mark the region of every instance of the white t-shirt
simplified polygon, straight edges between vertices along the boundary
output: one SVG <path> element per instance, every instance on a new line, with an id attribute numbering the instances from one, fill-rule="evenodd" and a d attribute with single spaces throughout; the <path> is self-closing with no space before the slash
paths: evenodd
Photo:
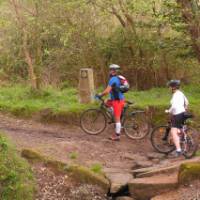
<path id="1" fill-rule="evenodd" d="M 188 100 L 183 93 L 184 92 L 182 92 L 179 90 L 177 90 L 173 95 L 171 101 L 170 100 L 171 106 L 169 110 L 170 113 L 174 115 L 176 115 L 182 113 L 186 111 L 186 108 L 189 104 Z"/>

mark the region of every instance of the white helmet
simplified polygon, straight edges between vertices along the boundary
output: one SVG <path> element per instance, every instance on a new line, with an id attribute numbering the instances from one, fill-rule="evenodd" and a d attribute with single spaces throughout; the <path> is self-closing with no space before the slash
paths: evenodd
<path id="1" fill-rule="evenodd" d="M 119 70 L 120 68 L 120 66 L 116 64 L 111 64 L 109 67 L 110 70 L 113 70 L 111 69 L 115 70 Z"/>

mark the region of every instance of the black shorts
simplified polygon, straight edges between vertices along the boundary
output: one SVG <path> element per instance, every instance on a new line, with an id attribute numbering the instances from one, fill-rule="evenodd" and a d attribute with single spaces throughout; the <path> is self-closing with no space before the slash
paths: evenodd
<path id="1" fill-rule="evenodd" d="M 174 115 L 172 117 L 172 122 L 171 120 L 172 124 L 172 128 L 182 128 L 183 125 L 185 120 L 184 112 L 176 115 Z"/>

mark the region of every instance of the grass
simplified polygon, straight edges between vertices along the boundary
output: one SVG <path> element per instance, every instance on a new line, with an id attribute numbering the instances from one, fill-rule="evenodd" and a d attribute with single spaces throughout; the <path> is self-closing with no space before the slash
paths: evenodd
<path id="1" fill-rule="evenodd" d="M 69 158 L 73 160 L 77 159 L 78 157 L 78 153 L 76 152 L 72 152 L 69 154 Z"/>
<path id="2" fill-rule="evenodd" d="M 54 116 L 61 116 L 65 117 L 69 114 L 80 114 L 84 110 L 91 107 L 97 104 L 87 104 L 89 105 L 80 104 L 78 100 L 78 91 L 74 88 L 65 88 L 61 90 L 52 88 L 52 87 L 45 88 L 38 92 L 33 91 L 27 86 L 19 85 L 14 86 L 0 87 L 0 110 L 3 111 L 9 112 L 15 115 L 20 116 L 30 117 L 35 114 L 47 109 L 50 109 L 49 115 Z M 160 109 L 160 111 L 164 113 L 164 109 L 169 108 L 169 103 L 171 96 L 170 91 L 166 88 L 154 88 L 147 91 L 131 91 L 126 94 L 126 99 L 131 100 L 135 102 L 135 106 L 141 108 L 146 108 L 150 106 Z M 190 108 L 194 111 L 196 115 L 200 116 L 200 87 L 197 85 L 189 85 L 182 88 L 188 98 L 190 102 Z"/>
<path id="3" fill-rule="evenodd" d="M 23 159 L 19 157 L 14 148 L 6 138 L 1 134 L 0 135 L 0 199 L 3 200 L 32 200 L 35 189 L 35 185 L 31 169 L 27 162 Z"/>
<path id="4" fill-rule="evenodd" d="M 99 163 L 95 163 L 97 164 L 93 164 L 90 168 L 92 172 L 100 174 L 102 173 L 102 168 L 103 168 L 101 164 Z"/>
<path id="5" fill-rule="evenodd" d="M 200 157 L 200 150 L 196 152 L 195 156 L 196 156 Z"/>
<path id="6" fill-rule="evenodd" d="M 133 99 L 138 107 L 144 108 L 150 106 L 160 107 L 164 107 L 168 108 L 171 96 L 171 93 L 169 89 L 165 88 L 153 88 L 153 89 L 146 91 L 132 91 L 128 93 L 127 94 L 127 99 Z M 183 86 L 182 90 L 185 94 L 189 100 L 190 104 L 190 107 L 195 110 L 197 108 L 199 108 L 200 102 L 200 88 L 198 85 L 196 86 L 193 85 Z M 199 115 L 200 113 L 200 112 L 198 113 Z"/>
<path id="7" fill-rule="evenodd" d="M 61 90 L 57 90 L 50 87 L 42 90 L 38 92 L 32 91 L 29 87 L 20 85 L 15 85 L 17 86 L 8 87 L 4 87 L 0 88 L 0 110 L 3 111 L 10 112 L 16 115 L 22 116 L 29 117 L 35 113 L 39 112 L 46 109 L 51 109 L 54 114 L 67 112 L 70 113 L 79 113 L 87 107 L 87 106 L 79 103 L 78 101 L 77 94 L 77 90 L 72 88 L 65 89 Z"/>

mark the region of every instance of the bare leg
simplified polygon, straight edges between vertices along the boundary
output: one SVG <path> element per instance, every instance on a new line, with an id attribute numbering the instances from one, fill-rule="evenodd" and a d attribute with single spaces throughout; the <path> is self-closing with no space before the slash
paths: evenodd
<path id="1" fill-rule="evenodd" d="M 115 132 L 110 138 L 110 139 L 115 141 L 120 140 L 121 126 L 120 118 L 116 117 L 118 118 L 115 117 Z"/>
<path id="2" fill-rule="evenodd" d="M 180 140 L 180 138 L 178 134 L 179 133 L 179 129 L 177 128 L 171 128 L 171 132 L 174 144 L 175 144 L 176 148 L 177 151 L 181 151 Z"/>
<path id="3" fill-rule="evenodd" d="M 121 102 L 114 102 L 113 104 L 115 119 L 115 132 L 113 136 L 110 138 L 113 140 L 119 140 L 121 132 L 121 116 L 120 118 L 121 114 L 122 110 L 123 110 L 123 106 Z"/>
<path id="4" fill-rule="evenodd" d="M 115 123 L 119 123 L 120 121 L 120 117 L 115 117 Z"/>

